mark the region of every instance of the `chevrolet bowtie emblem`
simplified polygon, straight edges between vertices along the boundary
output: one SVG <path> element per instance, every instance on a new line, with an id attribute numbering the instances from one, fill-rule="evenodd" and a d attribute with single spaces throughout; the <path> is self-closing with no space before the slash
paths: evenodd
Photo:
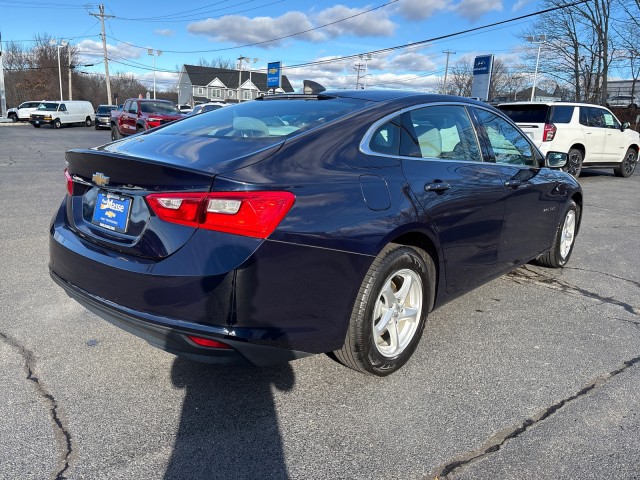
<path id="1" fill-rule="evenodd" d="M 92 181 L 97 185 L 100 186 L 104 186 L 108 184 L 109 183 L 110 177 L 105 176 L 104 174 L 100 172 L 95 172 L 92 177 Z"/>

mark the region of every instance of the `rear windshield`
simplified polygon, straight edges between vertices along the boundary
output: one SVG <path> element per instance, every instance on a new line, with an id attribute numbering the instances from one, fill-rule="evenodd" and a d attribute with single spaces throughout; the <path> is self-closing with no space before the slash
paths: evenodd
<path id="1" fill-rule="evenodd" d="M 288 137 L 327 123 L 353 112 L 367 107 L 372 102 L 348 98 L 302 99 L 255 100 L 215 110 L 203 115 L 196 115 L 164 128 L 158 133 L 203 136 L 222 138 L 241 138 L 245 139 L 275 137 Z"/>
<path id="2" fill-rule="evenodd" d="M 542 104 L 540 105 L 501 105 L 499 108 L 516 123 L 538 123 L 545 124 L 549 110 L 549 106 Z"/>
<path id="3" fill-rule="evenodd" d="M 142 102 L 140 107 L 142 112 L 149 113 L 170 114 L 174 114 L 178 115 L 182 113 L 172 104 L 164 102 Z"/>
<path id="4" fill-rule="evenodd" d="M 106 106 L 102 105 L 100 106 L 99 106 L 96 112 L 96 113 L 100 114 L 104 114 L 108 113 L 113 110 L 117 108 L 116 106 Z"/>

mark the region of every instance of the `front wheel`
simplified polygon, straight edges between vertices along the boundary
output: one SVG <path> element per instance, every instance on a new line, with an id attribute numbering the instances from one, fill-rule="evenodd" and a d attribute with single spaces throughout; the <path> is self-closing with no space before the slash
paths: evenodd
<path id="1" fill-rule="evenodd" d="M 632 175 L 634 172 L 637 164 L 638 156 L 637 152 L 633 149 L 629 148 L 626 153 L 622 161 L 618 167 L 614 168 L 614 174 L 619 177 L 623 177 L 626 178 Z"/>
<path id="2" fill-rule="evenodd" d="M 537 259 L 537 263 L 544 267 L 557 268 L 564 267 L 568 261 L 573 249 L 576 235 L 578 230 L 578 224 L 580 216 L 580 209 L 574 201 L 570 200 L 564 215 L 562 222 L 558 225 L 553 244 L 550 250 Z"/>
<path id="3" fill-rule="evenodd" d="M 18 118 L 16 114 L 14 113 L 12 113 L 8 115 L 8 118 L 14 123 L 16 123 L 18 120 Z"/>
<path id="4" fill-rule="evenodd" d="M 116 125 L 111 125 L 111 140 L 114 141 L 118 140 L 118 139 L 122 138 L 122 137 Z"/>
<path id="5" fill-rule="evenodd" d="M 392 244 L 384 248 L 373 262 L 361 286 L 354 305 L 344 345 L 341 349 L 334 352 L 336 358 L 346 366 L 361 372 L 378 376 L 386 376 L 397 370 L 406 363 L 416 349 L 423 331 L 428 313 L 432 307 L 435 293 L 435 265 L 430 256 L 421 249 Z"/>
<path id="6" fill-rule="evenodd" d="M 61 123 L 60 119 L 55 119 L 53 123 L 53 127 L 56 129 L 60 129 L 62 127 L 62 123 Z"/>
<path id="7" fill-rule="evenodd" d="M 570 149 L 568 153 L 568 160 L 564 171 L 570 173 L 573 177 L 578 178 L 580 175 L 583 159 L 583 155 L 581 151 L 577 149 Z"/>

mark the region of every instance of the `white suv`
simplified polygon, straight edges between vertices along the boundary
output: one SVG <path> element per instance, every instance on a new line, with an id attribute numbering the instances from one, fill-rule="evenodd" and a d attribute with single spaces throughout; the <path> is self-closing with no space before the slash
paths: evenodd
<path id="1" fill-rule="evenodd" d="M 628 123 L 623 124 L 607 109 L 598 105 L 562 102 L 515 102 L 497 106 L 507 115 L 529 136 L 545 155 L 550 151 L 566 152 L 569 157 L 566 170 L 577 178 L 583 167 L 606 168 L 613 168 L 616 176 L 625 177 L 632 175 L 636 167 L 640 145 L 640 133 L 630 129 Z"/>

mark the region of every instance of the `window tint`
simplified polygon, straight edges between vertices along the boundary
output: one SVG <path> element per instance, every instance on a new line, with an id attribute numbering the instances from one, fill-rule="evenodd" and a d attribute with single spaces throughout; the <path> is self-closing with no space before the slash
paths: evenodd
<path id="1" fill-rule="evenodd" d="M 372 136 L 369 146 L 370 150 L 374 152 L 390 155 L 399 155 L 400 143 L 400 122 L 398 117 L 384 124 L 377 129 Z"/>
<path id="2" fill-rule="evenodd" d="M 402 115 L 401 126 L 401 155 L 424 158 L 437 158 L 470 161 L 482 161 L 482 159 L 474 130 L 465 108 L 461 106 L 434 106 L 413 110 Z"/>
<path id="3" fill-rule="evenodd" d="M 485 131 L 489 142 L 494 154 L 496 163 L 522 165 L 537 167 L 538 165 L 535 155 L 531 146 L 524 136 L 509 123 L 495 114 L 480 109 L 476 109 L 477 117 Z"/>
<path id="4" fill-rule="evenodd" d="M 504 105 L 499 107 L 514 123 L 546 123 L 549 110 L 549 106 L 542 104 L 538 105 Z"/>
<path id="5" fill-rule="evenodd" d="M 612 127 L 614 124 L 614 116 L 609 112 L 596 107 L 580 107 L 580 123 L 588 127 L 603 128 Z"/>
<path id="6" fill-rule="evenodd" d="M 570 123 L 572 118 L 575 107 L 562 105 L 563 106 L 554 106 L 552 112 L 551 123 Z"/>

